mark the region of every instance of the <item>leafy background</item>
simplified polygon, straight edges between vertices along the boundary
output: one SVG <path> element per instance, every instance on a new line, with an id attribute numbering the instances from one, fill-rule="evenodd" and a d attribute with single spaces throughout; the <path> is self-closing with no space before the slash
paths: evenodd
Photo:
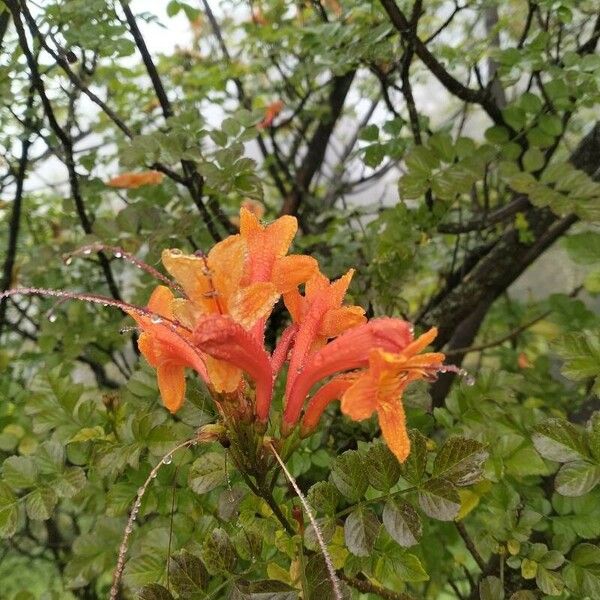
<path id="1" fill-rule="evenodd" d="M 294 454 L 288 465 L 316 512 L 346 594 L 364 598 L 521 600 L 600 597 L 600 423 L 598 397 L 600 369 L 600 233 L 597 227 L 600 190 L 599 58 L 596 50 L 600 28 L 596 3 L 584 0 L 430 2 L 331 0 L 311 2 L 110 2 L 103 0 L 3 1 L 0 5 L 0 199 L 3 288 L 26 285 L 94 291 L 145 303 L 153 282 L 109 251 L 65 260 L 64 255 L 89 242 L 121 247 L 156 266 L 162 248 L 203 249 L 235 229 L 235 216 L 243 199 L 261 200 L 270 219 L 281 213 L 297 214 L 302 228 L 295 249 L 317 257 L 331 278 L 357 267 L 351 297 L 374 315 L 406 316 L 420 329 L 436 324 L 449 362 L 466 367 L 473 379 L 446 374 L 433 387 L 415 386 L 405 397 L 414 450 L 401 468 L 378 440 L 377 425 L 345 422 L 332 406 L 319 431 Z M 120 313 L 88 305 L 20 297 L 0 303 L 0 521 L 3 598 L 106 598 L 128 512 L 139 487 L 165 453 L 216 416 L 204 389 L 192 381 L 185 407 L 174 419 L 160 405 L 153 372 L 135 354 L 128 322 Z M 288 535 L 267 504 L 252 495 L 221 445 L 214 443 L 179 451 L 150 485 L 134 527 L 122 598 L 329 598 L 333 595 L 312 530 L 283 478 L 279 478 L 273 495 L 295 531 Z M 114 191 L 104 183 L 115 174 L 152 168 L 167 174 L 161 185 Z M 283 109 L 270 126 L 260 126 L 267 109 L 281 100 Z M 286 323 L 277 310 L 269 326 L 269 344 Z"/>

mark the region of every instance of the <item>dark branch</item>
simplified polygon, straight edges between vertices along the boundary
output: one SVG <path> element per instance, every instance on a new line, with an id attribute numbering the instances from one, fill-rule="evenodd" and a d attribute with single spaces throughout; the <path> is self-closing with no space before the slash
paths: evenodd
<path id="1" fill-rule="evenodd" d="M 329 108 L 329 114 L 321 120 L 310 141 L 306 153 L 294 180 L 294 189 L 286 196 L 280 213 L 293 215 L 297 214 L 300 205 L 304 196 L 308 190 L 313 178 L 322 165 L 327 147 L 335 126 L 341 115 L 346 98 L 355 75 L 354 69 L 342 76 L 335 76 L 332 81 L 328 104 Z"/>
<path id="2" fill-rule="evenodd" d="M 404 39 L 413 43 L 416 54 L 432 73 L 448 91 L 463 101 L 480 105 L 496 124 L 506 126 L 499 107 L 493 101 L 485 90 L 475 90 L 466 86 L 451 75 L 430 51 L 424 43 L 414 33 L 410 22 L 398 7 L 394 0 L 380 0 L 392 23 Z"/>

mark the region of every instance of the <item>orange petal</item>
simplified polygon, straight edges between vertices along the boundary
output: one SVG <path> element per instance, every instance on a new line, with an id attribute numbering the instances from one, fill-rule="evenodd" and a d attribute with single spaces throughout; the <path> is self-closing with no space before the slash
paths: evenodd
<path id="1" fill-rule="evenodd" d="M 233 319 L 242 325 L 246 329 L 250 329 L 258 320 L 268 316 L 279 297 L 279 293 L 275 287 L 271 282 L 257 282 L 238 290 L 232 297 L 229 308 L 229 312 Z"/>
<path id="2" fill-rule="evenodd" d="M 186 387 L 184 368 L 183 366 L 168 361 L 161 364 L 157 367 L 157 377 L 158 385 L 163 402 L 170 412 L 175 413 L 182 405 L 184 400 Z"/>
<path id="3" fill-rule="evenodd" d="M 205 259 L 196 256 L 183 254 L 180 250 L 174 249 L 165 249 L 161 256 L 162 262 L 166 269 L 176 280 L 183 288 L 187 296 L 191 300 L 206 313 L 217 312 L 217 307 L 214 295 L 214 288 L 211 280 L 208 276 L 208 271 Z"/>
<path id="4" fill-rule="evenodd" d="M 305 290 L 305 294 L 307 298 L 311 298 L 317 295 L 321 291 L 326 290 L 329 286 L 330 283 L 328 278 L 318 270 L 306 283 Z"/>
<path id="5" fill-rule="evenodd" d="M 174 318 L 185 327 L 186 327 L 192 331 L 203 314 L 202 310 L 192 302 L 186 299 L 180 298 L 175 298 L 172 303 L 173 315 Z"/>
<path id="6" fill-rule="evenodd" d="M 174 295 L 168 287 L 159 285 L 154 290 L 148 302 L 147 306 L 148 310 L 170 319 L 172 318 L 172 306 Z"/>
<path id="7" fill-rule="evenodd" d="M 408 456 L 410 449 L 410 441 L 407 431 L 404 410 L 401 402 L 387 402 L 380 404 L 378 411 L 378 416 L 383 438 L 390 449 L 400 462 L 404 462 Z"/>
<path id="8" fill-rule="evenodd" d="M 294 323 L 298 323 L 301 319 L 305 302 L 305 298 L 300 294 L 299 289 L 295 288 L 284 294 L 283 298 L 286 308 L 290 314 Z"/>
<path id="9" fill-rule="evenodd" d="M 302 421 L 302 435 L 306 435 L 315 429 L 326 407 L 333 401 L 338 399 L 352 386 L 358 375 L 356 374 L 350 374 L 337 377 L 328 382 L 319 389 L 311 399 L 308 405 Z"/>
<path id="10" fill-rule="evenodd" d="M 267 238 L 270 248 L 278 259 L 286 254 L 297 231 L 298 226 L 296 217 L 285 215 L 277 219 L 265 228 L 265 237 Z"/>
<path id="11" fill-rule="evenodd" d="M 207 355 L 205 359 L 206 366 L 209 378 L 211 383 L 217 392 L 222 393 L 227 393 L 235 391 L 238 387 L 242 376 L 242 371 L 233 365 L 222 360 L 217 359 Z"/>
<path id="12" fill-rule="evenodd" d="M 138 339 L 138 347 L 143 356 L 152 367 L 156 368 L 160 360 L 160 355 L 157 351 L 152 336 L 145 332 L 142 332 Z"/>
<path id="13" fill-rule="evenodd" d="M 420 336 L 405 348 L 403 352 L 405 355 L 417 354 L 431 344 L 431 343 L 437 336 L 438 331 L 436 327 L 432 327 L 432 328 Z"/>
<path id="14" fill-rule="evenodd" d="M 292 324 L 285 329 L 280 336 L 276 346 L 271 356 L 271 364 L 274 378 L 275 378 L 286 361 L 290 350 L 293 344 L 298 328 L 297 324 Z"/>
<path id="15" fill-rule="evenodd" d="M 318 269 L 318 263 L 314 258 L 304 255 L 289 255 L 281 258 L 276 261 L 273 269 L 272 277 L 272 281 L 280 293 L 284 294 L 292 290 L 301 284 L 307 282 Z"/>
<path id="16" fill-rule="evenodd" d="M 265 211 L 265 207 L 263 203 L 253 199 L 247 198 L 242 201 L 241 206 L 247 210 L 251 212 L 259 219 L 263 218 Z"/>
<path id="17" fill-rule="evenodd" d="M 319 332 L 319 335 L 325 338 L 332 338 L 337 336 L 349 329 L 362 323 L 366 322 L 365 312 L 363 308 L 359 306 L 344 306 L 346 307 L 335 308 L 328 311 L 324 315 Z"/>
<path id="18" fill-rule="evenodd" d="M 355 271 L 354 269 L 349 269 L 347 273 L 331 284 L 330 290 L 330 294 L 332 305 L 332 307 L 341 305 L 345 296 Z"/>
<path id="19" fill-rule="evenodd" d="M 273 374 L 270 359 L 263 346 L 256 339 L 229 316 L 213 315 L 204 318 L 194 331 L 194 341 L 199 349 L 215 358 L 225 361 L 243 370 L 251 376 L 256 385 L 256 412 L 260 421 L 265 422 L 268 418 L 271 403 L 273 387 Z"/>
<path id="20" fill-rule="evenodd" d="M 210 270 L 213 284 L 216 291 L 223 300 L 223 303 L 227 306 L 229 299 L 239 287 L 244 273 L 247 253 L 246 246 L 240 235 L 232 235 L 217 243 L 210 251 L 207 258 L 207 263 Z"/>
<path id="21" fill-rule="evenodd" d="M 243 238 L 250 237 L 263 231 L 263 227 L 260 222 L 259 218 L 253 212 L 242 206 L 240 209 L 240 233 Z"/>
<path id="22" fill-rule="evenodd" d="M 116 188 L 131 189 L 140 187 L 146 185 L 157 185 L 161 183 L 164 178 L 164 174 L 154 170 L 148 170 L 150 171 L 136 172 L 127 172 L 112 178 L 106 184 L 107 186 Z"/>
<path id="23" fill-rule="evenodd" d="M 369 418 L 377 408 L 377 382 L 368 373 L 364 373 L 343 395 L 341 405 L 341 409 L 343 413 L 352 419 L 357 421 Z"/>

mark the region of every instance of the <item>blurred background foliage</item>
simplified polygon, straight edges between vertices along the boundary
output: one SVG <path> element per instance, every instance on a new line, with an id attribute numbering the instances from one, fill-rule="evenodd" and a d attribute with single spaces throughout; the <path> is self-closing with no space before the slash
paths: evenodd
<path id="1" fill-rule="evenodd" d="M 77 247 L 96 242 L 122 248 L 157 266 L 162 248 L 203 249 L 235 230 L 240 203 L 258 200 L 269 218 L 292 213 L 301 222 L 295 250 L 316 256 L 330 278 L 357 267 L 350 296 L 372 315 L 404 316 L 421 328 L 437 325 L 449 363 L 464 366 L 472 376 L 458 380 L 449 372 L 432 386 L 415 386 L 405 397 L 414 449 L 402 469 L 379 441 L 376 423 L 348 423 L 331 407 L 321 429 L 288 462 L 317 514 L 346 594 L 361 598 L 527 600 L 543 597 L 600 599 L 600 317 L 600 211 L 599 14 L 593 0 L 310 0 L 207 1 L 3 0 L 0 4 L 0 190 L 2 289 L 27 285 L 103 293 L 144 305 L 154 282 L 109 251 L 65 259 Z M 217 417 L 203 388 L 191 382 L 185 408 L 173 418 L 160 404 L 153 372 L 137 357 L 128 318 L 98 306 L 16 297 L 0 302 L 0 573 L 3 599 L 106 598 L 127 516 L 138 489 L 165 452 Z M 121 597 L 147 600 L 213 598 L 289 600 L 334 597 L 310 526 L 299 518 L 299 502 L 281 477 L 273 495 L 296 532 L 288 535 L 265 502 L 253 496 L 218 443 L 179 451 L 148 489 L 135 524 Z M 149 170 L 165 175 L 160 184 L 120 189 L 106 185 L 115 175 Z M 269 323 L 270 344 L 286 322 L 278 309 Z"/>

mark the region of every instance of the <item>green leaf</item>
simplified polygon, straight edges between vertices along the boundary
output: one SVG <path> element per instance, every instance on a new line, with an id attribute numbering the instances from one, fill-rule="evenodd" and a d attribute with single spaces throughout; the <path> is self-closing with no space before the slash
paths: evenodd
<path id="1" fill-rule="evenodd" d="M 556 137 L 562 133 L 563 126 L 560 116 L 548 114 L 544 114 L 539 116 L 538 123 L 538 127 L 545 133 L 550 136 Z"/>
<path id="2" fill-rule="evenodd" d="M 378 144 L 372 144 L 365 149 L 364 159 L 364 163 L 369 167 L 374 168 L 378 166 L 383 160 L 385 156 L 385 146 Z"/>
<path id="3" fill-rule="evenodd" d="M 28 489 L 35 486 L 38 476 L 38 469 L 31 457 L 11 456 L 5 460 L 2 467 L 3 479 L 12 489 Z"/>
<path id="4" fill-rule="evenodd" d="M 198 494 L 204 494 L 216 488 L 225 483 L 226 479 L 226 470 L 225 459 L 222 453 L 210 452 L 201 456 L 195 460 L 190 469 L 188 477 L 188 483 L 190 488 Z"/>
<path id="5" fill-rule="evenodd" d="M 344 525 L 344 537 L 347 548 L 356 556 L 369 556 L 373 548 L 380 529 L 381 524 L 374 513 L 368 509 L 360 507 L 351 513 L 347 518 Z"/>
<path id="6" fill-rule="evenodd" d="M 570 561 L 564 568 L 562 572 L 563 578 L 567 588 L 581 597 L 600 598 L 600 547 L 587 543 L 582 543 L 575 547 L 570 556 Z"/>
<path id="7" fill-rule="evenodd" d="M 486 130 L 484 134 L 487 141 L 488 141 L 494 144 L 505 144 L 509 139 L 509 132 L 506 128 L 499 126 L 492 126 Z"/>
<path id="8" fill-rule="evenodd" d="M 394 557 L 394 563 L 393 568 L 396 575 L 402 580 L 408 582 L 420 582 L 429 580 L 429 576 L 425 570 L 421 562 L 417 556 L 411 553 L 403 553 L 397 557 Z"/>
<path id="9" fill-rule="evenodd" d="M 433 466 L 433 476 L 446 479 L 458 486 L 471 485 L 480 479 L 483 469 L 483 464 L 489 455 L 484 444 L 472 439 L 454 437 L 448 439 L 441 448 L 435 458 Z"/>
<path id="10" fill-rule="evenodd" d="M 414 173 L 427 176 L 431 171 L 439 166 L 439 160 L 431 150 L 423 146 L 415 146 L 407 155 L 405 161 L 409 170 Z"/>
<path id="11" fill-rule="evenodd" d="M 299 592 L 284 582 L 274 580 L 267 580 L 251 582 L 243 580 L 237 580 L 233 586 L 230 597 L 231 600 L 297 600 Z"/>
<path id="12" fill-rule="evenodd" d="M 337 525 L 336 519 L 332 516 L 328 516 L 316 519 L 323 541 L 327 544 L 331 541 L 335 533 Z M 304 532 L 304 542 L 306 547 L 314 551 L 321 551 L 320 544 L 314 527 L 312 523 L 309 523 Z"/>
<path id="13" fill-rule="evenodd" d="M 368 450 L 364 459 L 369 481 L 372 487 L 383 492 L 388 492 L 398 481 L 401 472 L 400 465 L 398 461 L 389 449 L 386 444 L 380 443 L 374 443 Z"/>
<path id="14" fill-rule="evenodd" d="M 454 519 L 460 510 L 460 498 L 453 484 L 449 481 L 435 478 L 428 481 L 420 488 L 418 496 L 421 509 L 432 518 L 443 521 L 450 521 Z"/>
<path id="15" fill-rule="evenodd" d="M 504 600 L 505 596 L 504 589 L 501 581 L 498 577 L 492 576 L 487 576 L 479 583 L 479 594 L 480 600 Z"/>
<path id="16" fill-rule="evenodd" d="M 600 463 L 600 411 L 596 411 L 591 417 L 588 423 L 588 445 L 592 455 L 595 460 Z"/>
<path id="17" fill-rule="evenodd" d="M 564 583 L 560 575 L 547 569 L 541 565 L 539 565 L 537 570 L 536 579 L 536 584 L 541 591 L 550 596 L 560 596 L 564 588 Z"/>
<path id="18" fill-rule="evenodd" d="M 560 462 L 568 462 L 588 457 L 588 452 L 585 443 L 584 435 L 575 426 L 564 419 L 554 418 L 545 421 L 535 427 L 532 437 L 533 444 L 540 455 L 549 460 Z"/>
<path id="19" fill-rule="evenodd" d="M 231 572 L 235 566 L 237 559 L 237 555 L 234 547 L 230 539 L 225 530 L 221 528 L 217 528 L 212 531 L 205 541 L 203 547 L 203 556 L 205 565 L 212 574 L 216 574 L 220 572 Z"/>
<path id="20" fill-rule="evenodd" d="M 572 234 L 564 238 L 562 242 L 572 260 L 579 264 L 588 265 L 596 265 L 600 263 L 600 233 L 593 231 L 587 231 L 582 233 Z"/>
<path id="21" fill-rule="evenodd" d="M 563 496 L 580 496 L 585 494 L 592 490 L 600 481 L 600 465 L 596 465 L 586 462 L 574 462 L 563 465 L 556 475 L 555 482 L 556 491 Z"/>
<path id="22" fill-rule="evenodd" d="M 386 530 L 393 539 L 399 544 L 404 547 L 409 547 L 417 544 L 422 534 L 422 527 L 420 518 L 413 506 L 408 503 L 397 500 L 391 499 L 386 502 L 383 510 L 382 521 Z"/>
<path id="23" fill-rule="evenodd" d="M 411 445 L 411 449 L 408 458 L 401 466 L 401 471 L 402 477 L 412 484 L 418 485 L 421 481 L 425 472 L 427 457 L 427 439 L 421 433 L 416 430 L 410 430 L 409 435 Z"/>
<path id="24" fill-rule="evenodd" d="M 370 124 L 360 130 L 359 135 L 359 139 L 364 141 L 373 142 L 378 141 L 379 137 L 379 127 L 375 124 Z"/>
<path id="25" fill-rule="evenodd" d="M 309 504 L 315 511 L 328 514 L 333 514 L 335 511 L 339 502 L 340 497 L 337 488 L 331 483 L 327 481 L 319 481 L 310 488 L 307 495 L 307 500 Z"/>
<path id="26" fill-rule="evenodd" d="M 429 182 L 428 177 L 419 172 L 414 173 L 410 172 L 400 178 L 398 183 L 400 196 L 402 200 L 416 199 L 420 198 L 429 188 Z"/>
<path id="27" fill-rule="evenodd" d="M 46 520 L 51 517 L 57 502 L 57 497 L 55 492 L 51 488 L 43 487 L 39 487 L 28 494 L 25 505 L 27 513 L 30 519 L 39 520 Z"/>
<path id="28" fill-rule="evenodd" d="M 17 498 L 12 491 L 10 487 L 3 482 L 0 482 L 0 537 L 5 538 L 11 537 L 16 531 L 18 519 L 18 511 Z"/>
<path id="29" fill-rule="evenodd" d="M 152 583 L 143 587 L 138 591 L 137 596 L 138 600 L 173 600 L 172 594 L 164 587 L 156 583 Z"/>
<path id="30" fill-rule="evenodd" d="M 174 590 L 179 596 L 183 596 L 203 592 L 207 587 L 209 580 L 209 575 L 201 559 L 186 551 L 182 552 L 171 557 L 169 565 L 170 569 L 170 581 Z"/>
<path id="31" fill-rule="evenodd" d="M 540 169 L 544 166 L 545 160 L 545 155 L 540 149 L 536 148 L 530 148 L 524 153 L 523 158 L 523 165 L 527 172 L 531 172 L 536 171 Z"/>
<path id="32" fill-rule="evenodd" d="M 565 361 L 561 370 L 565 377 L 577 381 L 589 378 L 595 378 L 595 383 L 594 390 L 599 392 L 600 368 L 600 330 L 584 331 L 580 333 L 566 335 L 557 345 L 557 352 Z"/>
<path id="33" fill-rule="evenodd" d="M 454 161 L 455 155 L 455 150 L 452 138 L 449 134 L 443 133 L 436 133 L 429 138 L 428 145 L 440 159 L 447 163 Z"/>
<path id="34" fill-rule="evenodd" d="M 64 470 L 54 482 L 53 485 L 56 492 L 60 497 L 67 498 L 71 498 L 81 491 L 86 486 L 86 476 L 84 470 L 80 467 L 69 467 Z"/>
<path id="35" fill-rule="evenodd" d="M 331 471 L 331 479 L 339 491 L 347 498 L 351 501 L 357 501 L 361 499 L 366 491 L 368 486 L 368 479 L 365 475 L 365 467 L 362 459 L 359 453 L 353 450 L 349 450 L 338 456 L 332 464 Z"/>

